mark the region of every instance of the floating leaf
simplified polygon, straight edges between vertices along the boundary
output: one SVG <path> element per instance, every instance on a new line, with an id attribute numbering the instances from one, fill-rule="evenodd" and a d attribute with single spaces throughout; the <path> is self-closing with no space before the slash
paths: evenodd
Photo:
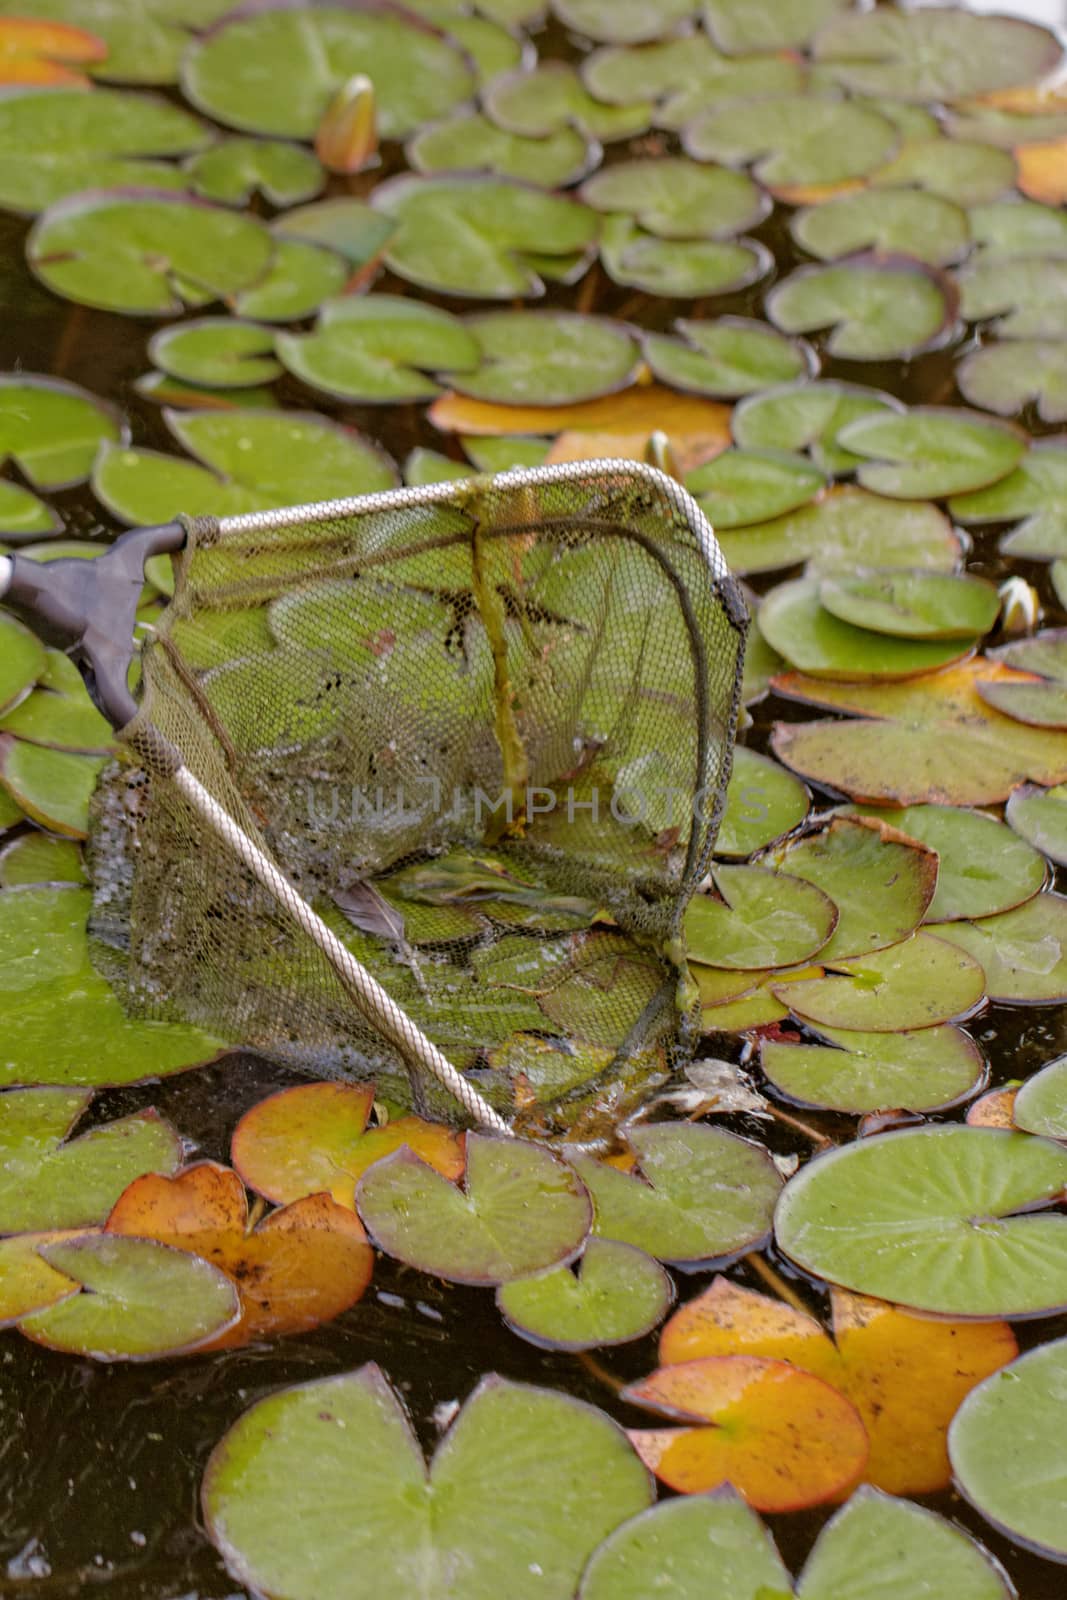
<path id="1" fill-rule="evenodd" d="M 283 370 L 273 355 L 274 337 L 272 330 L 231 318 L 208 318 L 161 330 L 149 341 L 148 354 L 158 367 L 173 376 L 189 383 L 238 388 L 271 382 Z"/>
<path id="2" fill-rule="evenodd" d="M 649 1479 L 617 1426 L 601 1412 L 568 1396 L 491 1377 L 482 1381 L 439 1446 L 429 1470 L 399 1399 L 376 1365 L 367 1367 L 272 1394 L 245 1413 L 218 1444 L 207 1466 L 201 1494 L 209 1533 L 239 1583 L 299 1600 L 378 1600 L 384 1570 L 401 1593 L 421 1589 L 427 1600 L 444 1600 L 462 1571 L 465 1600 L 496 1600 L 504 1588 L 514 1600 L 569 1600 L 592 1549 L 621 1519 L 649 1505 Z M 277 1516 L 283 1500 L 307 1535 L 295 1542 Z"/>
<path id="3" fill-rule="evenodd" d="M 310 200 L 322 189 L 325 179 L 322 167 L 312 152 L 298 145 L 283 141 L 236 137 L 222 140 L 186 160 L 184 167 L 195 191 L 207 199 L 234 206 L 246 206 L 255 194 L 262 194 L 273 206 L 286 207 Z"/>
<path id="4" fill-rule="evenodd" d="M 691 16 L 698 9 L 697 0 L 662 0 L 651 12 L 644 0 L 553 0 L 552 11 L 568 27 L 594 40 L 620 44 L 636 43 L 658 39 Z"/>
<path id="5" fill-rule="evenodd" d="M 977 640 L 895 638 L 844 622 L 821 605 L 820 594 L 823 580 L 812 576 L 780 585 L 767 595 L 760 608 L 760 628 L 767 641 L 793 667 L 811 676 L 858 682 L 876 682 L 905 679 L 936 670 L 958 660 Z"/>
<path id="6" fill-rule="evenodd" d="M 186 196 L 138 190 L 114 192 L 88 191 L 57 202 L 37 220 L 26 242 L 27 259 L 36 276 L 57 294 L 85 305 L 132 315 L 163 316 L 179 313 L 187 300 L 197 304 L 235 294 L 262 276 L 270 261 L 273 245 L 267 228 L 250 214 L 238 213 Z"/>
<path id="7" fill-rule="evenodd" d="M 1040 560 L 1048 560 L 1067 555 L 1067 448 L 1057 440 L 1041 440 L 1033 443 L 1014 471 L 987 489 L 954 497 L 950 505 L 953 516 L 965 523 L 1000 522 L 1023 518 L 1019 525 L 1002 538 L 1000 548 L 1004 554 Z"/>
<path id="8" fill-rule="evenodd" d="M 355 268 L 364 267 L 376 258 L 393 230 L 393 224 L 366 204 L 350 197 L 334 197 L 297 208 L 275 219 L 271 225 L 273 234 L 281 240 L 311 244 L 340 255 Z"/>
<path id="9" fill-rule="evenodd" d="M 812 500 L 826 482 L 823 473 L 804 457 L 777 451 L 746 451 L 734 449 L 725 451 L 686 477 L 686 487 L 695 497 L 716 530 L 733 528 L 758 522 L 787 513 Z"/>
<path id="10" fill-rule="evenodd" d="M 427 121 L 444 115 L 470 97 L 474 84 L 469 64 L 458 47 L 430 26 L 396 13 L 377 12 L 369 7 L 325 8 L 310 12 L 270 6 L 234 17 L 189 47 L 182 64 L 182 89 L 192 103 L 220 122 L 249 132 L 301 139 L 312 139 L 335 92 L 355 74 L 366 73 L 374 82 L 381 137 L 402 140 Z"/>
<path id="11" fill-rule="evenodd" d="M 278 242 L 268 273 L 233 298 L 233 308 L 240 315 L 269 322 L 289 322 L 313 315 L 322 303 L 343 290 L 347 279 L 344 259 L 337 252 L 297 239 L 282 238 Z"/>
<path id="12" fill-rule="evenodd" d="M 963 921 L 940 925 L 931 930 L 980 962 L 986 974 L 987 991 L 991 999 L 1009 1002 L 1040 1003 L 1067 1000 L 1067 898 L 1051 893 L 1041 893 L 1015 909 L 974 922 Z"/>
<path id="13" fill-rule="evenodd" d="M 591 245 L 598 229 L 595 214 L 575 201 L 531 187 L 480 177 L 426 178 L 406 174 L 375 189 L 374 206 L 396 225 L 385 249 L 385 263 L 399 275 L 432 290 L 473 297 L 502 298 L 543 293 L 543 284 L 533 260 L 567 259 Z"/>
<path id="14" fill-rule="evenodd" d="M 1034 785 L 1022 785 L 1011 793 L 1006 809 L 1006 820 L 1020 837 L 1059 865 L 1067 864 L 1067 785 L 1061 784 L 1048 789 L 1042 789 Z"/>
<path id="15" fill-rule="evenodd" d="M 65 489 L 83 481 L 89 474 L 98 446 L 104 441 L 122 442 L 129 435 L 116 410 L 85 390 L 62 380 L 30 373 L 0 374 L 0 460 L 13 459 L 21 472 L 35 488 L 43 490 Z"/>
<path id="16" fill-rule="evenodd" d="M 82 1291 L 20 1321 L 20 1332 L 49 1348 L 106 1361 L 155 1359 L 200 1348 L 234 1322 L 239 1308 L 236 1287 L 222 1272 L 207 1262 L 151 1241 L 97 1234 L 43 1244 L 39 1251 L 48 1264 L 82 1285 Z"/>
<path id="17" fill-rule="evenodd" d="M 972 351 L 957 369 L 957 386 L 970 404 L 1007 416 L 1015 416 L 1030 403 L 1034 404 L 1042 421 L 1050 424 L 1067 420 L 1067 347 L 1042 340 L 1014 340 L 1008 343 L 986 346 Z"/>
<path id="18" fill-rule="evenodd" d="M 936 137 L 906 144 L 896 157 L 873 175 L 871 181 L 875 188 L 902 188 L 924 191 L 961 206 L 989 204 L 1012 190 L 1015 180 L 1015 161 L 1010 152 L 985 144 Z M 880 194 L 879 199 L 890 201 L 890 196 Z"/>
<path id="19" fill-rule="evenodd" d="M 954 297 L 946 277 L 917 259 L 874 252 L 837 265 L 801 267 L 771 290 L 766 299 L 767 314 L 777 327 L 790 334 L 832 328 L 826 339 L 826 351 L 839 358 L 870 361 L 907 357 L 943 341 L 956 315 Z"/>
<path id="20" fill-rule="evenodd" d="M 994 318 L 993 329 L 999 338 L 1032 340 L 1055 339 L 1062 335 L 1067 297 L 1067 260 L 1047 256 L 1013 257 L 980 257 L 959 272 L 962 312 L 970 321 Z"/>
<path id="21" fill-rule="evenodd" d="M 644 334 L 643 352 L 655 376 L 678 389 L 727 398 L 752 394 L 776 384 L 784 383 L 806 374 L 814 358 L 803 341 L 791 341 L 761 323 L 748 318 L 724 317 L 706 322 L 680 318 L 675 325 L 682 337 L 677 339 L 660 334 Z"/>
<path id="22" fill-rule="evenodd" d="M 452 1129 L 410 1115 L 391 1120 L 383 1126 L 367 1129 L 374 1096 L 373 1087 L 332 1083 L 315 1083 L 284 1090 L 258 1103 L 241 1118 L 233 1135 L 231 1158 L 236 1169 L 249 1186 L 276 1203 L 284 1204 L 323 1190 L 339 1204 L 354 1209 L 355 1183 L 372 1164 L 405 1145 L 447 1178 L 460 1179 L 465 1165 L 464 1140 Z"/>
<path id="23" fill-rule="evenodd" d="M 724 240 L 760 223 L 770 210 L 770 202 L 755 183 L 743 174 L 681 158 L 660 157 L 630 160 L 605 168 L 584 183 L 579 197 L 596 211 L 628 214 L 647 231 L 667 239 L 691 240 L 701 238 Z"/>
<path id="24" fill-rule="evenodd" d="M 937 887 L 926 913 L 926 921 L 935 922 L 984 917 L 1010 909 L 1031 898 L 1045 883 L 1045 865 L 1040 855 L 1012 833 L 1011 829 L 984 813 L 953 806 L 915 805 L 889 813 L 869 808 L 866 813 L 890 821 L 893 828 L 916 839 L 938 853 Z"/>
<path id="25" fill-rule="evenodd" d="M 497 1288 L 497 1303 L 509 1326 L 521 1336 L 544 1348 L 577 1350 L 624 1343 L 647 1334 L 662 1320 L 673 1298 L 672 1282 L 662 1267 L 642 1251 L 611 1239 L 589 1238 L 576 1275 L 568 1266 L 555 1267 L 537 1276 L 514 1280 Z"/>
<path id="26" fill-rule="evenodd" d="M 636 287 L 650 294 L 682 298 L 724 294 L 756 282 L 769 271 L 773 262 L 766 248 L 746 238 L 727 242 L 663 239 L 643 231 L 627 217 L 620 215 L 607 219 L 601 235 L 601 260 L 610 277 L 617 283 Z"/>
<path id="27" fill-rule="evenodd" d="M 898 1109 L 921 1111 L 939 1110 L 959 1104 L 980 1088 L 985 1076 L 985 1063 L 976 1045 L 962 1029 L 941 1025 L 910 1032 L 874 1033 L 821 1027 L 818 1031 L 830 1044 L 795 1044 L 767 1039 L 761 1045 L 761 1068 L 772 1085 L 797 1104 L 861 1114 Z"/>
<path id="28" fill-rule="evenodd" d="M 716 855 L 729 857 L 746 857 L 794 829 L 807 814 L 810 798 L 804 785 L 767 756 L 739 746 L 734 752 L 733 769 L 727 793 L 726 806 L 716 840 Z"/>
<path id="29" fill-rule="evenodd" d="M 593 1198 L 595 1214 L 594 1236 L 618 1240 L 686 1270 L 757 1248 L 765 1237 L 782 1180 L 766 1150 L 720 1129 L 698 1124 L 675 1123 L 629 1129 L 628 1142 L 637 1156 L 637 1172 L 632 1175 L 582 1155 L 572 1162 Z"/>
<path id="30" fill-rule="evenodd" d="M 0 1326 L 7 1326 L 32 1313 L 52 1305 L 80 1291 L 80 1284 L 48 1264 L 38 1252 L 40 1246 L 64 1238 L 63 1233 L 23 1234 L 0 1239 Z"/>
<path id="31" fill-rule="evenodd" d="M 1000 608 L 1000 597 L 991 583 L 963 574 L 953 575 L 904 570 L 870 574 L 841 574 L 822 579 L 819 586 L 820 605 L 844 622 L 895 637 L 918 639 L 974 639 L 994 627 Z"/>
<path id="32" fill-rule="evenodd" d="M 883 495 L 895 497 L 958 495 L 996 482 L 1017 466 L 1025 453 L 1027 440 L 1020 429 L 977 413 L 939 407 L 914 407 L 904 416 L 876 414 L 854 420 L 841 431 L 841 444 L 864 458 L 857 473 L 860 484 Z"/>
<path id="33" fill-rule="evenodd" d="M 494 403 L 540 406 L 577 404 L 628 386 L 634 379 L 639 352 L 629 332 L 622 324 L 606 319 L 556 310 L 499 312 L 467 317 L 464 326 L 468 340 L 473 340 L 480 351 L 480 358 L 446 375 L 459 392 Z"/>
<path id="34" fill-rule="evenodd" d="M 447 172 L 485 172 L 551 189 L 565 186 L 585 176 L 596 159 L 596 146 L 569 124 L 561 126 L 548 135 L 537 138 L 505 131 L 480 112 L 467 112 L 423 129 L 408 143 L 405 153 L 410 167 L 417 172 L 431 174 Z"/>
<path id="35" fill-rule="evenodd" d="M 977 959 L 948 942 L 957 923 L 938 928 L 944 939 L 919 931 L 900 943 L 852 961 L 836 962 L 834 972 L 823 977 L 770 986 L 772 994 L 799 1016 L 818 1025 L 861 1031 L 891 1033 L 930 1027 L 968 1013 L 982 998 L 986 989 L 985 975 Z"/>
<path id="36" fill-rule="evenodd" d="M 831 381 L 794 383 L 750 396 L 737 407 L 732 418 L 735 443 L 746 448 L 774 448 L 795 451 L 808 449 L 816 463 L 828 473 L 842 474 L 852 470 L 860 459 L 838 445 L 838 434 L 849 422 L 874 413 L 903 411 L 903 406 L 891 396 L 872 389 Z"/>
<path id="37" fill-rule="evenodd" d="M 715 161 L 730 165 L 752 164 L 754 177 L 771 190 L 787 186 L 825 184 L 866 175 L 887 160 L 899 143 L 897 132 L 883 116 L 856 103 L 814 95 L 783 95 L 776 98 L 729 101 L 697 115 L 683 131 L 683 145 L 688 154 L 699 161 Z"/>
<path id="38" fill-rule="evenodd" d="M 332 299 L 321 308 L 315 333 L 306 335 L 282 334 L 276 340 L 277 354 L 292 373 L 313 387 L 345 399 L 374 402 L 428 399 L 441 391 L 423 372 L 444 367 L 457 371 L 477 367 L 481 349 L 475 335 L 451 314 L 415 300 L 389 295 Z"/>
<path id="39" fill-rule="evenodd" d="M 787 1185 L 776 1213 L 776 1237 L 781 1248 L 803 1268 L 852 1289 L 927 1311 L 966 1317 L 1014 1317 L 1046 1314 L 1067 1304 L 1067 1219 L 1053 1213 L 1036 1214 L 1034 1208 L 1059 1197 L 1067 1180 L 1067 1153 L 1054 1143 L 1030 1135 L 954 1125 L 895 1131 L 831 1151 L 803 1168 Z"/>
<path id="40" fill-rule="evenodd" d="M 786 0 L 769 9 L 753 6 L 745 0 L 705 0 L 706 25 L 716 44 L 724 51 L 735 55 L 752 52 L 806 47 L 814 35 L 838 13 L 846 9 L 850 0 Z"/>
<path id="41" fill-rule="evenodd" d="M 1023 256 L 1055 253 L 1067 249 L 1067 219 L 1059 209 L 1028 201 L 1013 199 L 972 207 L 969 214 L 971 232 L 981 250 L 977 257 L 979 261 L 988 261 L 995 255 Z"/>
<path id="42" fill-rule="evenodd" d="M 831 1289 L 832 1338 L 812 1316 L 719 1277 L 705 1290 L 674 1313 L 660 1335 L 660 1359 L 664 1367 L 697 1359 L 738 1355 L 787 1361 L 832 1385 L 855 1405 L 866 1427 L 871 1445 L 865 1478 L 891 1494 L 927 1494 L 949 1487 L 950 1469 L 946 1445 L 946 1430 L 961 1401 L 978 1383 L 1018 1354 L 1012 1331 L 1005 1323 L 945 1323 L 917 1317 L 882 1302 Z"/>
<path id="43" fill-rule="evenodd" d="M 808 573 L 851 571 L 857 568 L 914 568 L 951 572 L 961 554 L 961 545 L 945 515 L 927 501 L 890 501 L 857 488 L 839 487 L 807 507 L 765 524 L 725 532 L 719 540 L 731 569 L 738 573 L 754 573 L 806 562 Z"/>
<path id="44" fill-rule="evenodd" d="M 181 1162 L 181 1143 L 173 1128 L 152 1111 L 97 1126 L 75 1138 L 68 1137 L 92 1100 L 91 1091 L 45 1088 L 8 1091 L 0 1096 L 0 1234 L 74 1228 L 103 1221 L 126 1185 L 146 1172 L 172 1173 Z M 2 923 L 12 897 L 24 902 L 29 912 L 46 897 L 70 891 L 9 891 L 0 897 L 0 939 L 6 947 L 11 943 Z M 39 922 L 39 937 L 47 937 L 47 914 Z"/>
<path id="45" fill-rule="evenodd" d="M 87 880 L 80 848 L 75 842 L 34 831 L 21 834 L 0 850 L 0 888 L 9 889 L 32 885 L 67 883 L 82 884 Z"/>
<path id="46" fill-rule="evenodd" d="M 950 101 L 1040 79 L 1057 65 L 1062 51 L 1052 32 L 1021 20 L 972 14 L 961 10 L 906 12 L 881 8 L 873 14 L 846 14 L 828 23 L 814 42 L 814 58 L 847 88 L 855 92 L 930 102 Z"/>
<path id="47" fill-rule="evenodd" d="M 586 91 L 575 68 L 567 62 L 545 60 L 533 68 L 501 75 L 488 86 L 482 96 L 485 109 L 492 121 L 505 130 L 526 136 L 545 137 L 566 126 L 571 126 L 585 136 L 605 142 L 630 138 L 645 131 L 649 124 L 651 107 L 643 101 L 620 105 L 610 105 L 595 99 Z"/>
<path id="48" fill-rule="evenodd" d="M 63 522 L 53 509 L 28 490 L 18 485 L 0 480 L 0 537 L 8 544 L 37 539 L 62 531 Z"/>
<path id="49" fill-rule="evenodd" d="M 797 1510 L 829 1501 L 851 1488 L 862 1475 L 868 1455 L 867 1432 L 854 1405 L 830 1385 L 787 1362 L 746 1356 L 726 1356 L 700 1359 L 663 1367 L 622 1391 L 622 1398 L 697 1426 L 654 1430 L 630 1430 L 629 1437 L 643 1460 L 670 1488 L 685 1494 L 701 1493 L 729 1483 L 757 1510 L 780 1512 Z"/>
<path id="50" fill-rule="evenodd" d="M 1067 1140 L 1067 1058 L 1061 1056 L 1047 1064 L 1038 1072 L 1024 1082 L 1014 1096 L 1012 1111 L 1014 1124 L 1023 1131 L 1060 1140 Z"/>
<path id="51" fill-rule="evenodd" d="M 147 0 L 132 11 L 127 0 L 0 0 L 0 13 L 90 27 L 107 46 L 103 75 L 116 81 L 161 85 L 176 81 L 181 54 L 190 41 L 190 29 L 209 26 L 230 9 L 229 0 Z"/>
<path id="52" fill-rule="evenodd" d="M 0 707 L 6 708 L 19 702 L 46 669 L 46 659 L 44 648 L 36 637 L 26 628 L 9 616 L 0 614 Z"/>
<path id="53" fill-rule="evenodd" d="M 725 866 L 716 868 L 713 877 L 716 894 L 696 895 L 690 902 L 685 915 L 685 933 L 690 959 L 728 968 L 748 969 L 789 966 L 806 960 L 828 942 L 838 919 L 833 902 L 818 888 L 758 866 Z"/>
<path id="54" fill-rule="evenodd" d="M 958 261 L 972 246 L 966 211 L 948 199 L 909 188 L 887 193 L 868 189 L 798 211 L 789 224 L 794 238 L 803 250 L 825 261 L 869 250 L 903 254 L 937 267 Z"/>
<path id="55" fill-rule="evenodd" d="M 56 750 L 17 739 L 8 734 L 0 734 L 0 784 L 28 817 L 54 832 L 80 840 L 88 835 L 88 806 L 105 760 Z"/>
<path id="56" fill-rule="evenodd" d="M 1016 183 L 1019 190 L 1034 201 L 1043 202 L 1051 206 L 1062 205 L 1067 201 L 1067 181 L 1064 176 L 1064 157 L 1067 152 L 1067 139 L 1061 136 L 1045 143 L 1038 143 L 1017 147 L 1014 153 L 1017 167 Z"/>
<path id="57" fill-rule="evenodd" d="M 0 84 L 60 85 L 85 89 L 90 86 L 89 80 L 77 68 L 81 65 L 99 63 L 107 56 L 107 47 L 103 40 L 83 29 L 59 22 L 41 21 L 20 17 L 0 19 Z"/>
<path id="58" fill-rule="evenodd" d="M 171 1177 L 152 1175 L 136 1179 L 121 1195 L 107 1219 L 107 1234 L 151 1239 L 211 1262 L 232 1280 L 240 1297 L 240 1318 L 211 1342 L 211 1348 L 233 1348 L 260 1339 L 306 1331 L 341 1314 L 360 1298 L 370 1281 L 374 1255 L 355 1216 L 321 1193 L 299 1199 L 251 1227 L 244 1187 L 235 1173 L 214 1163 L 203 1161 Z"/>

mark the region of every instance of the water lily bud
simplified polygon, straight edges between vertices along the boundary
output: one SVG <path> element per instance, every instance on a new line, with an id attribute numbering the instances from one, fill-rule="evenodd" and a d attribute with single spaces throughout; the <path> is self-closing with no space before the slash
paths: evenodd
<path id="1" fill-rule="evenodd" d="M 318 127 L 315 140 L 316 153 L 325 167 L 332 172 L 342 174 L 355 174 L 374 164 L 377 158 L 378 144 L 375 89 L 372 81 L 366 74 L 355 74 L 337 91 Z"/>
<path id="2" fill-rule="evenodd" d="M 1000 585 L 998 591 L 1001 602 L 1001 630 L 1005 635 L 1020 636 L 1032 633 L 1037 626 L 1041 615 L 1039 598 L 1034 588 L 1021 577 L 1013 576 Z"/>
<path id="3" fill-rule="evenodd" d="M 680 482 L 682 478 L 670 439 L 666 433 L 656 429 L 649 437 L 645 449 L 645 459 L 648 464 L 657 468 Z"/>

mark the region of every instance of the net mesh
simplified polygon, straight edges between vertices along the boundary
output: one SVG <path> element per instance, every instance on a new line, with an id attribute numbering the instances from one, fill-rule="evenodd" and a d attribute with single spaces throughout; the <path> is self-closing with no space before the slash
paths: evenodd
<path id="1" fill-rule="evenodd" d="M 142 650 L 143 700 L 129 743 L 144 749 L 146 727 L 174 743 L 193 773 L 444 1053 L 508 1113 L 573 1097 L 609 1072 L 620 1085 L 661 1068 L 682 1036 L 689 1001 L 680 933 L 687 901 L 707 869 L 725 796 L 743 665 L 744 606 L 699 509 L 669 478 L 631 463 L 579 464 L 225 520 L 196 519 L 176 568 L 176 595 Z M 364 1019 L 321 952 L 190 809 L 171 777 L 148 762 L 114 768 L 95 797 L 93 825 L 94 933 L 110 974 L 134 1014 L 196 1021 L 235 1041 L 321 1071 L 407 1080 L 397 1049 Z"/>

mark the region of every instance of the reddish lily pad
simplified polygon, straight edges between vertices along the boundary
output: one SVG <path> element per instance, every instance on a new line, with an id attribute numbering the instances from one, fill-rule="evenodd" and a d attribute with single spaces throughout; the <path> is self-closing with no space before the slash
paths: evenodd
<path id="1" fill-rule="evenodd" d="M 928 932 L 915 933 L 903 942 L 852 961 L 842 961 L 824 977 L 770 986 L 773 995 L 799 1016 L 818 1025 L 886 1034 L 931 1027 L 969 1013 L 986 994 L 986 976 L 978 961 L 963 948 L 954 948 L 947 942 L 959 924 L 949 924 L 944 930 L 945 938 L 935 938 Z"/>
<path id="2" fill-rule="evenodd" d="M 106 43 L 94 34 L 62 22 L 44 21 L 21 17 L 11 17 L 0 20 L 0 84 L 60 85 L 87 88 L 91 82 L 77 67 L 101 62 L 108 54 Z"/>
<path id="3" fill-rule="evenodd" d="M 674 1296 L 670 1277 L 658 1263 L 642 1251 L 621 1242 L 593 1237 L 588 1240 L 576 1273 L 566 1266 L 552 1268 L 537 1276 L 513 1280 L 497 1289 L 497 1304 L 509 1326 L 522 1337 L 543 1348 L 578 1350 L 625 1343 L 648 1334 L 662 1320 Z"/>
<path id="4" fill-rule="evenodd" d="M 772 289 L 766 299 L 767 314 L 774 324 L 789 335 L 831 328 L 825 342 L 828 353 L 839 358 L 869 361 L 908 357 L 943 342 L 954 326 L 956 307 L 955 289 L 944 275 L 917 258 L 873 252 L 834 265 L 801 267 Z"/>
<path id="5" fill-rule="evenodd" d="M 76 1235 L 50 1232 L 21 1234 L 0 1239 L 0 1327 L 6 1327 L 33 1313 L 80 1292 L 80 1284 L 48 1264 L 39 1253 L 39 1246 Z"/>
<path id="6" fill-rule="evenodd" d="M 705 11 L 706 25 L 715 43 L 724 51 L 732 55 L 753 51 L 785 50 L 806 47 L 819 30 L 835 16 L 848 8 L 849 0 L 782 0 L 773 8 L 754 6 L 747 0 L 706 0 Z"/>

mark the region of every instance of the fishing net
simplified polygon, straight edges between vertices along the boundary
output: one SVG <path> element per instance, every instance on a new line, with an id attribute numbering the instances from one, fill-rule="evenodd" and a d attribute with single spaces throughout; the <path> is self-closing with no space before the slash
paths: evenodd
<path id="1" fill-rule="evenodd" d="M 678 1047 L 691 1006 L 681 933 L 685 905 L 706 871 L 723 805 L 739 703 L 745 608 L 699 509 L 669 478 L 630 462 L 581 464 L 221 520 L 194 518 L 176 565 L 174 598 L 143 644 L 141 712 L 124 736 L 131 749 L 150 749 L 157 732 L 180 750 L 187 767 L 440 1049 L 504 1112 L 561 1100 L 598 1078 L 656 1071 Z M 407 1084 L 401 1052 L 361 1015 L 329 961 L 200 818 L 166 769 L 128 759 L 108 774 L 95 799 L 91 853 L 96 948 L 133 1014 L 195 1021 L 229 1039 L 316 1070 Z"/>

